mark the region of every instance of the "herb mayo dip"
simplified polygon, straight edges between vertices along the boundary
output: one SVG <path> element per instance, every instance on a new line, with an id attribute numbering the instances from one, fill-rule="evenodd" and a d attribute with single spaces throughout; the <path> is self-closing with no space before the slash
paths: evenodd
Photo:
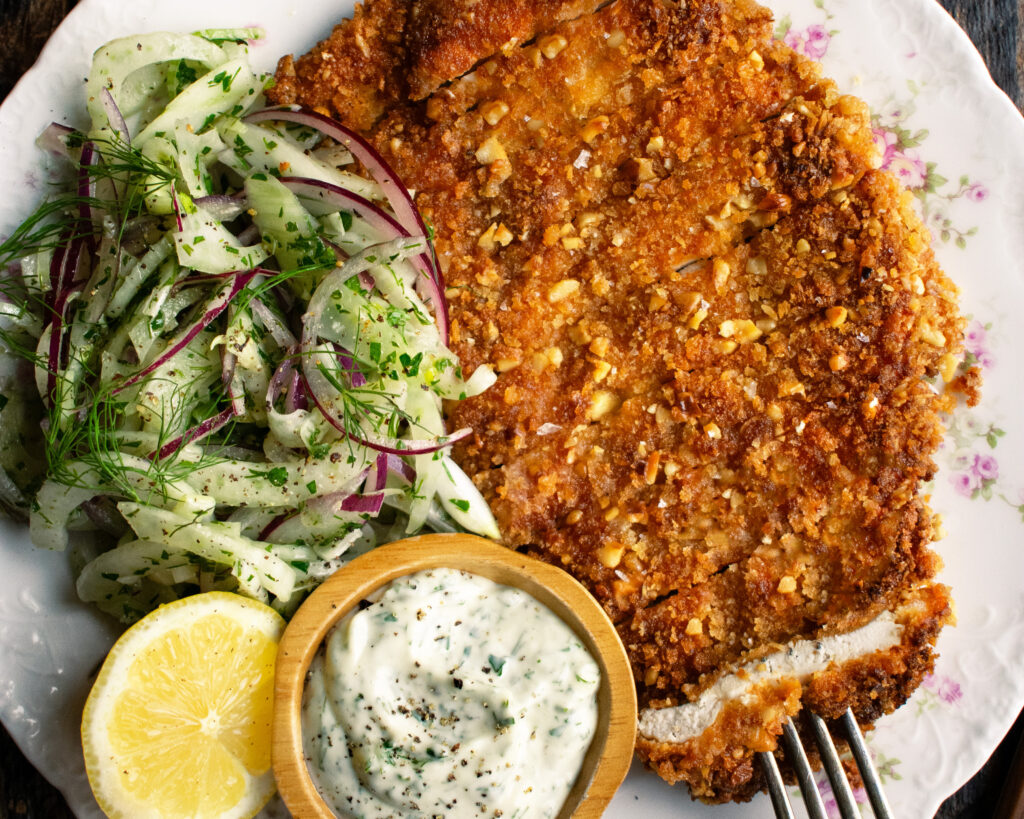
<path id="1" fill-rule="evenodd" d="M 431 569 L 392 581 L 374 603 L 365 602 L 335 626 L 311 666 L 303 701 L 303 743 L 309 770 L 322 796 L 337 814 L 359 817 L 555 817 L 575 782 L 596 727 L 599 667 L 587 650 L 564 621 L 525 592 L 453 569 Z"/>

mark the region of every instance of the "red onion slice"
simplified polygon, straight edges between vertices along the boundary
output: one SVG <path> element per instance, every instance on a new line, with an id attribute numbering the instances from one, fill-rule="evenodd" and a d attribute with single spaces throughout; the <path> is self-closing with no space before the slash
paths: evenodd
<path id="1" fill-rule="evenodd" d="M 396 219 L 380 207 L 364 197 L 326 181 L 304 177 L 284 177 L 279 180 L 297 196 L 302 199 L 318 201 L 327 206 L 322 209 L 314 207 L 307 209 L 317 217 L 340 210 L 350 210 L 366 221 L 375 229 L 385 234 L 387 240 L 395 238 L 413 236 L 412 232 L 408 230 Z"/>
<path id="2" fill-rule="evenodd" d="M 340 511 L 353 513 L 368 514 L 372 516 L 379 514 L 384 502 L 384 494 L 363 495 L 353 494 L 345 498 L 340 505 Z"/>
<path id="3" fill-rule="evenodd" d="M 266 396 L 266 409 L 271 412 L 279 398 L 287 394 L 290 388 L 296 368 L 295 355 L 298 347 L 294 346 L 287 349 L 285 357 L 274 371 L 270 380 Z"/>
<path id="4" fill-rule="evenodd" d="M 438 451 L 471 434 L 471 429 L 461 429 L 446 439 L 423 440 L 407 440 L 393 437 L 386 439 L 369 438 L 355 433 L 328 409 L 329 402 L 323 397 L 335 390 L 344 388 L 322 371 L 323 363 L 315 359 L 334 352 L 334 346 L 327 349 L 318 348 L 320 317 L 323 307 L 321 295 L 330 291 L 336 282 L 346 281 L 368 265 L 366 257 L 355 256 L 340 269 L 333 272 L 321 282 L 309 303 L 300 346 L 303 375 L 307 394 L 327 421 L 344 435 L 354 441 L 377 451 L 399 455 L 427 454 Z M 324 393 L 318 395 L 318 389 Z"/>
<path id="5" fill-rule="evenodd" d="M 85 235 L 80 232 L 76 235 L 76 226 L 71 226 L 62 231 L 50 262 L 50 292 L 46 294 L 45 302 L 51 309 L 55 309 L 57 304 L 66 302 L 74 287 L 83 283 L 79 276 L 82 264 L 85 245 Z"/>
<path id="6" fill-rule="evenodd" d="M 70 228 L 62 232 L 50 261 L 50 289 L 46 296 L 46 305 L 52 309 L 61 296 L 63 291 L 64 272 L 65 262 L 70 251 L 71 235 Z"/>
<path id="7" fill-rule="evenodd" d="M 257 540 L 267 542 L 276 530 L 278 530 L 284 523 L 297 515 L 297 513 L 287 515 L 283 514 L 275 518 L 262 529 L 257 537 Z"/>
<path id="8" fill-rule="evenodd" d="M 292 373 L 291 380 L 285 400 L 285 410 L 289 414 L 298 410 L 305 410 L 309 407 L 303 379 L 300 372 L 297 370 Z"/>
<path id="9" fill-rule="evenodd" d="M 229 388 L 234 376 L 235 369 L 237 364 L 237 356 L 227 350 L 226 346 L 221 350 L 222 372 L 221 377 L 222 383 L 225 388 Z"/>
<path id="10" fill-rule="evenodd" d="M 335 120 L 322 114 L 295 106 L 280 106 L 251 113 L 244 118 L 249 122 L 282 121 L 291 122 L 311 128 L 333 139 L 347 148 L 363 165 L 380 186 L 399 221 L 413 235 L 430 236 L 408 190 L 397 175 L 375 148 L 359 135 Z M 436 262 L 431 260 L 436 280 L 443 290 L 443 279 Z"/>
<path id="11" fill-rule="evenodd" d="M 112 128 L 118 137 L 127 144 L 130 143 L 130 133 L 124 117 L 112 95 L 107 88 L 102 88 L 100 92 L 100 102 L 103 107 Z"/>
<path id="12" fill-rule="evenodd" d="M 352 387 L 357 389 L 366 386 L 367 380 L 350 354 L 339 345 L 334 344 L 338 358 L 347 377 Z"/>
<path id="13" fill-rule="evenodd" d="M 222 382 L 234 413 L 238 416 L 244 415 L 245 411 L 244 395 L 235 392 L 235 371 L 237 363 L 237 356 L 229 351 L 225 346 L 222 350 Z"/>
<path id="14" fill-rule="evenodd" d="M 324 516 L 330 516 L 342 511 L 355 512 L 361 512 L 361 509 L 355 509 L 345 508 L 346 503 L 350 506 L 371 506 L 359 500 L 350 501 L 351 498 L 361 498 L 348 489 L 314 497 L 305 503 L 305 509 L 318 512 Z M 280 515 L 265 526 L 258 536 L 258 540 L 267 541 L 285 525 L 300 518 L 302 512 L 294 512 Z M 369 470 L 364 470 L 363 474 L 356 479 L 353 485 L 358 485 L 363 482 Z M 381 507 L 383 503 L 383 495 L 381 495 Z M 379 507 L 376 512 L 370 513 L 376 515 L 379 511 Z"/>
<path id="15" fill-rule="evenodd" d="M 183 447 L 207 436 L 222 428 L 236 416 L 235 409 L 232 405 L 217 415 L 207 419 L 189 431 L 165 445 L 157 453 L 156 460 L 163 460 L 173 455 Z"/>
<path id="16" fill-rule="evenodd" d="M 414 482 L 416 473 L 414 468 L 398 456 L 386 453 L 379 453 L 375 464 L 370 471 L 363 491 L 372 492 L 382 492 L 386 487 L 388 474 L 395 474 L 410 484 Z"/>
<path id="17" fill-rule="evenodd" d="M 389 471 L 400 476 L 410 483 L 414 483 L 416 476 L 416 470 L 401 458 L 392 454 L 387 454 L 387 462 Z"/>
<path id="18" fill-rule="evenodd" d="M 279 180 L 301 199 L 318 200 L 330 205 L 333 210 L 350 210 L 366 221 L 376 230 L 384 235 L 386 241 L 403 238 L 413 238 L 414 234 L 392 216 L 365 198 L 330 183 L 302 177 L 283 177 Z M 431 253 L 425 252 L 413 257 L 409 260 L 421 275 L 418 285 L 425 291 L 426 300 L 433 305 L 439 332 L 447 345 L 449 338 L 449 320 L 443 284 Z M 426 243 L 427 232 L 421 233 Z M 336 252 L 341 249 L 332 245 Z"/>
<path id="19" fill-rule="evenodd" d="M 298 410 L 305 410 L 308 406 L 301 374 L 297 366 L 298 346 L 297 342 L 286 350 L 285 357 L 274 372 L 269 382 L 266 398 L 266 408 L 272 412 L 279 398 L 284 397 L 284 414 L 290 414 Z"/>
<path id="20" fill-rule="evenodd" d="M 233 220 L 246 211 L 246 198 L 240 194 L 235 195 L 210 195 L 195 199 L 194 203 L 205 210 L 217 220 L 224 222 Z"/>
<path id="21" fill-rule="evenodd" d="M 170 185 L 171 196 L 178 232 L 182 233 L 184 229 L 180 205 L 174 180 Z"/>
<path id="22" fill-rule="evenodd" d="M 379 492 L 385 489 L 388 475 L 388 455 L 384 453 L 379 453 L 376 460 L 375 464 L 371 469 L 366 481 L 364 489 L 372 486 L 372 491 Z"/>
<path id="23" fill-rule="evenodd" d="M 36 139 L 36 145 L 40 148 L 57 157 L 70 158 L 70 153 L 68 149 L 67 138 L 75 133 L 74 129 L 60 123 L 53 122 L 45 128 L 41 135 Z"/>
<path id="24" fill-rule="evenodd" d="M 89 246 L 91 254 L 95 252 L 96 246 L 93 228 L 96 217 L 91 203 L 95 200 L 96 194 L 95 175 L 90 171 L 91 167 L 99 164 L 101 158 L 93 142 L 89 141 L 82 146 L 77 182 L 77 194 L 80 199 L 79 208 L 79 215 L 82 223 L 81 230 L 89 234 Z"/>
<path id="25" fill-rule="evenodd" d="M 133 385 L 150 374 L 183 349 L 201 332 L 209 326 L 227 307 L 233 300 L 248 284 L 256 274 L 256 271 L 237 272 L 229 283 L 223 287 L 216 297 L 210 303 L 202 316 L 173 340 L 163 354 L 147 367 L 130 377 L 114 388 L 112 394 L 116 394 Z"/>
<path id="26" fill-rule="evenodd" d="M 259 297 L 250 300 L 249 305 L 250 309 L 282 349 L 289 349 L 297 347 L 298 342 L 291 330 L 285 325 L 281 318 L 274 313 Z"/>
<path id="27" fill-rule="evenodd" d="M 412 233 L 418 232 L 425 236 L 429 235 L 408 191 L 397 175 L 375 148 L 359 135 L 333 119 L 313 111 L 295 106 L 278 106 L 250 113 L 244 119 L 249 122 L 282 121 L 295 123 L 315 130 L 343 145 L 363 164 L 380 187 L 400 222 Z"/>
<path id="28" fill-rule="evenodd" d="M 77 279 L 83 254 L 84 242 L 82 238 L 70 239 L 70 228 L 61 235 L 60 243 L 51 260 L 50 273 L 52 289 L 47 295 L 47 301 L 51 314 L 49 346 L 47 353 L 47 381 L 45 398 L 53 405 L 55 398 L 57 374 L 63 368 L 66 355 L 65 344 L 65 315 L 71 295 L 75 292 L 73 286 Z"/>

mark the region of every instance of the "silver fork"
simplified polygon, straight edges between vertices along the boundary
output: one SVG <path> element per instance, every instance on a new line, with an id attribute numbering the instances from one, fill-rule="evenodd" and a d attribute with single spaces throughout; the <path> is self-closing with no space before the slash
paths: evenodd
<path id="1" fill-rule="evenodd" d="M 842 819 L 860 819 L 861 815 L 835 746 L 825 721 L 816 715 L 810 713 L 807 718 L 835 797 Z M 876 819 L 892 819 L 892 813 L 882 789 L 880 779 L 853 713 L 848 709 L 839 721 L 855 760 Z M 786 756 L 796 774 L 810 819 L 828 819 L 824 804 L 815 782 L 808 759 L 792 722 L 788 721 L 784 726 L 783 743 Z M 758 756 L 767 780 L 773 808 L 778 819 L 796 819 L 775 758 L 771 753 L 761 752 Z"/>

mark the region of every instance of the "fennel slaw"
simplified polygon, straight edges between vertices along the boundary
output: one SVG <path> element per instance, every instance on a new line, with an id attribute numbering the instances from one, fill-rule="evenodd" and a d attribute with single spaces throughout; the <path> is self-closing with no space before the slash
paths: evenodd
<path id="1" fill-rule="evenodd" d="M 3 264 L 20 261 L 20 271 L 3 279 L 0 336 L 3 347 L 32 361 L 45 415 L 46 480 L 39 486 L 10 470 L 0 473 L 5 505 L 27 510 L 36 546 L 65 549 L 70 529 L 90 529 L 78 585 L 79 595 L 126 621 L 190 591 L 228 588 L 271 603 L 285 613 L 347 557 L 418 529 L 463 527 L 496 538 L 497 528 L 485 502 L 444 449 L 469 431 L 445 432 L 442 402 L 476 395 L 495 380 L 486 367 L 465 378 L 448 347 L 443 281 L 424 226 L 408 193 L 370 146 L 335 122 L 308 111 L 261 109 L 267 80 L 250 69 L 244 45 L 258 30 L 153 34 L 114 41 L 97 51 L 87 86 L 91 128 L 81 132 L 54 125 L 41 142 L 72 161 L 72 189 L 52 198 L 0 247 Z M 373 179 L 352 171 L 356 159 Z"/>

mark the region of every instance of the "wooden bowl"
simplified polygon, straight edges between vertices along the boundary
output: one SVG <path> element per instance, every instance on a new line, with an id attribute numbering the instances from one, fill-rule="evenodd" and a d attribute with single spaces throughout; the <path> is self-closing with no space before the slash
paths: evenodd
<path id="1" fill-rule="evenodd" d="M 425 569 L 444 567 L 465 571 L 525 591 L 553 611 L 574 630 L 599 665 L 602 673 L 598 696 L 598 724 L 579 775 L 559 815 L 559 819 L 600 817 L 624 778 L 632 761 L 637 721 L 636 695 L 630 664 L 615 629 L 599 605 L 577 581 L 562 570 L 475 536 L 459 534 L 438 534 L 415 537 L 376 548 L 343 567 L 315 590 L 294 615 L 280 642 L 276 671 L 272 758 L 279 791 L 293 816 L 329 819 L 335 815 L 320 796 L 310 776 L 303 753 L 300 712 L 307 671 L 316 652 L 335 623 L 372 592 L 395 579 Z"/>

